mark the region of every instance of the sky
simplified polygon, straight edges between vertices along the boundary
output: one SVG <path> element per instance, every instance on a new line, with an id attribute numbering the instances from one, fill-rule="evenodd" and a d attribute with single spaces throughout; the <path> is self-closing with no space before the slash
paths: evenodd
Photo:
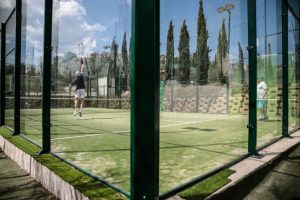
<path id="1" fill-rule="evenodd" d="M 102 47 L 110 46 L 114 37 L 115 37 L 121 51 L 122 38 L 125 31 L 127 35 L 127 46 L 130 42 L 131 30 L 131 0 L 54 0 L 53 27 L 53 45 L 55 53 L 62 56 L 68 51 L 82 55 L 86 55 L 92 52 L 101 52 L 106 50 Z M 228 33 L 228 12 L 218 13 L 216 9 L 229 3 L 233 4 L 234 8 L 231 10 L 230 31 L 230 54 L 232 58 L 238 59 L 238 42 L 240 42 L 246 57 L 247 37 L 247 12 L 246 1 L 242 0 L 203 0 L 204 13 L 207 20 L 207 29 L 209 34 L 208 45 L 211 50 L 210 55 L 212 61 L 214 59 L 217 49 L 217 40 L 223 18 L 226 24 L 226 29 Z M 174 36 L 175 54 L 178 55 L 178 48 L 180 29 L 185 19 L 190 36 L 190 50 L 191 54 L 195 52 L 196 46 L 197 19 L 199 4 L 199 0 L 160 0 L 160 22 L 161 54 L 165 54 L 166 48 L 166 40 L 169 23 L 172 19 L 174 26 Z M 44 24 L 44 1 L 40 0 L 24 0 L 26 12 L 26 43 L 26 59 L 27 63 L 40 63 L 42 55 Z M 275 13 L 278 8 L 274 0 L 267 0 L 268 12 L 264 13 L 264 0 L 257 0 L 257 13 L 258 33 L 257 43 L 259 52 L 264 52 L 264 41 L 265 35 L 268 35 L 268 42 L 272 42 L 272 48 L 277 49 L 279 36 L 273 33 L 279 32 L 278 24 L 279 20 Z M 0 0 L 0 11 L 9 10 L 13 5 L 13 0 Z M 264 25 L 266 19 L 267 25 L 267 32 L 265 32 Z"/>

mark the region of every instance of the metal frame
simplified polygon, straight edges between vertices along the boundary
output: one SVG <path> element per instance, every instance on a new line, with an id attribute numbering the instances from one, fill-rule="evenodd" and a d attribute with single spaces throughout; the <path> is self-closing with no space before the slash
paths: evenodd
<path id="1" fill-rule="evenodd" d="M 148 1 L 132 0 L 132 41 L 131 46 L 131 87 L 132 91 L 131 98 L 131 112 L 131 200 L 158 199 L 159 193 L 159 115 L 160 101 L 159 103 L 160 79 L 159 73 L 160 65 L 160 61 L 159 57 L 160 53 L 160 33 L 159 0 L 146 0 Z"/>
<path id="2" fill-rule="evenodd" d="M 0 126 L 6 125 L 5 124 L 5 92 L 4 94 L 5 88 L 5 61 L 5 55 L 6 43 L 5 45 L 6 37 L 6 28 L 5 23 L 1 23 L 1 68 L 0 75 L 1 73 L 0 84 Z"/>
<path id="3" fill-rule="evenodd" d="M 257 49 L 256 42 L 257 34 L 256 30 L 257 26 L 256 21 L 256 1 L 254 0 L 247 0 L 248 20 L 248 45 L 247 49 L 249 54 L 249 116 L 247 128 L 248 128 L 248 153 L 252 156 L 259 156 L 259 155 L 256 148 L 257 144 L 257 113 L 256 100 L 257 96 L 256 92 L 257 72 Z"/>
<path id="4" fill-rule="evenodd" d="M 14 85 L 14 130 L 13 135 L 19 135 L 20 133 L 20 81 L 21 61 L 21 41 L 22 21 L 22 1 L 20 0 L 16 0 L 16 32 L 15 61 L 14 80 L 15 80 Z"/>
<path id="5" fill-rule="evenodd" d="M 53 0 L 45 0 L 44 52 L 42 110 L 42 128 L 43 132 L 42 149 L 38 154 L 50 153 L 79 170 L 95 179 L 124 194 L 132 200 L 151 199 L 163 199 L 175 194 L 180 191 L 189 187 L 227 167 L 245 157 L 245 155 L 235 161 L 226 164 L 204 175 L 198 177 L 159 196 L 159 112 L 160 104 L 159 100 L 160 82 L 159 78 L 160 52 L 159 46 L 160 40 L 160 32 L 159 28 L 160 20 L 159 16 L 160 8 L 159 0 L 151 0 L 145 1 L 133 0 L 132 7 L 131 80 L 132 95 L 131 96 L 131 112 L 131 192 L 130 194 L 98 177 L 93 175 L 81 168 L 51 152 L 51 143 L 50 139 L 51 127 L 50 111 L 51 107 L 51 71 L 52 49 L 52 16 Z M 249 61 L 249 110 L 248 133 L 248 155 L 253 156 L 259 156 L 257 146 L 257 133 L 256 88 L 257 76 L 256 17 L 256 0 L 247 0 L 248 18 L 248 41 Z M 288 9 L 286 1 L 282 1 L 282 41 L 283 83 L 283 103 L 282 132 L 283 136 L 288 136 L 288 20 Z M 21 37 L 22 1 L 16 0 L 16 15 L 15 80 L 15 119 L 14 124 L 15 128 L 14 135 L 20 134 L 20 79 L 21 57 Z M 1 80 L 5 80 L 5 23 L 1 23 Z M 5 111 L 5 81 L 0 81 L 0 92 L 1 96 L 0 103 L 0 125 L 4 125 Z M 198 101 L 196 110 L 198 112 Z"/>
<path id="6" fill-rule="evenodd" d="M 281 12 L 282 19 L 281 24 L 282 22 L 282 100 L 283 98 L 282 107 L 282 135 L 283 137 L 287 137 L 289 136 L 288 129 L 288 118 L 289 114 L 288 107 L 289 109 L 288 94 L 289 88 L 288 83 L 289 85 L 288 74 L 289 73 L 288 66 L 288 16 L 288 9 L 287 5 L 285 1 L 281 1 L 282 10 L 282 14 Z"/>
<path id="7" fill-rule="evenodd" d="M 42 95 L 42 148 L 40 152 L 38 152 L 38 155 L 49 153 L 51 149 L 51 139 L 50 135 L 51 123 L 50 117 L 51 101 L 51 71 L 52 49 L 52 24 L 53 4 L 53 0 L 49 0 L 45 1 L 45 16 L 44 21 L 45 19 L 44 34 L 44 47 L 43 52 L 44 50 L 43 63 L 43 71 L 42 78 L 43 76 Z"/>

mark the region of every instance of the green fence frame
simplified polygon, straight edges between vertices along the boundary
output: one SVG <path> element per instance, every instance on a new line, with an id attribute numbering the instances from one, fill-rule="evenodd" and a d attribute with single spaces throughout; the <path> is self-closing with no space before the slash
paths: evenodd
<path id="1" fill-rule="evenodd" d="M 43 67 L 43 71 L 42 75 L 43 79 L 42 92 L 42 148 L 40 152 L 38 154 L 40 155 L 45 153 L 49 153 L 51 150 L 51 134 L 50 136 L 51 130 L 51 121 L 50 117 L 51 101 L 51 71 L 52 49 L 52 26 L 53 4 L 53 0 L 45 0 L 45 12 L 44 25 L 45 23 L 44 32 L 44 47 L 43 52 L 44 50 L 43 63 L 44 63 Z"/>
<path id="2" fill-rule="evenodd" d="M 212 172 L 200 177 L 159 196 L 159 143 L 160 79 L 160 9 L 160 0 L 150 0 L 146 1 L 132 0 L 132 22 L 131 63 L 131 103 L 135 106 L 131 106 L 131 188 L 130 199 L 134 200 L 151 199 L 164 199 L 184 189 L 193 185 L 207 177 L 235 163 L 235 162 L 225 165 Z M 248 155 L 253 156 L 260 156 L 257 150 L 257 132 L 256 89 L 257 76 L 256 15 L 256 0 L 247 0 L 248 24 L 248 46 L 247 48 L 249 56 L 249 78 L 249 118 L 247 127 L 248 129 Z M 51 80 L 52 44 L 52 16 L 53 0 L 45 0 L 44 53 L 42 111 L 42 129 L 43 133 L 42 142 L 42 150 L 37 154 L 51 153 L 51 121 L 50 117 L 51 101 Z M 282 58 L 283 66 L 283 101 L 282 134 L 284 137 L 288 136 L 288 22 L 288 7 L 285 0 L 282 0 L 282 42 L 282 48 L 283 54 Z M 21 58 L 21 41 L 22 1 L 16 0 L 16 35 L 15 76 L 15 107 L 14 122 L 15 130 L 13 135 L 18 135 L 20 132 L 20 80 Z M 1 80 L 5 79 L 5 36 L 5 24 L 1 23 Z M 1 96 L 0 107 L 0 125 L 4 125 L 5 93 L 4 95 L 5 83 L 1 81 L 0 91 Z M 125 191 L 119 190 L 108 184 L 112 188 L 129 196 Z"/>
<path id="3" fill-rule="evenodd" d="M 19 135 L 20 133 L 20 81 L 21 61 L 21 48 L 22 20 L 22 1 L 20 0 L 16 0 L 16 32 L 15 61 L 15 65 L 14 76 L 15 78 L 14 87 L 14 130 L 13 135 Z"/>
<path id="4" fill-rule="evenodd" d="M 159 193 L 159 129 L 160 87 L 160 73 L 159 75 L 160 62 L 159 58 L 160 54 L 160 33 L 159 0 L 146 0 L 148 1 L 132 0 L 132 38 L 131 47 L 132 51 L 131 56 L 131 104 L 135 106 L 131 106 L 131 200 L 158 199 Z"/>
<path id="5" fill-rule="evenodd" d="M 288 83 L 289 85 L 288 75 L 289 71 L 288 69 L 289 65 L 288 60 L 288 10 L 287 3 L 286 1 L 282 1 L 282 14 L 281 12 L 282 20 L 282 96 L 283 100 L 282 105 L 282 135 L 283 137 L 287 137 L 289 136 L 288 129 L 288 120 L 289 112 L 288 107 L 289 109 L 288 94 L 289 88 Z"/>
<path id="6" fill-rule="evenodd" d="M 248 153 L 252 156 L 259 156 L 258 152 L 257 151 L 257 117 L 256 110 L 257 112 L 256 102 L 257 96 L 256 92 L 257 72 L 257 49 L 256 42 L 257 34 L 256 30 L 257 26 L 256 21 L 256 1 L 252 0 L 247 0 L 248 18 L 248 47 L 247 47 L 249 58 L 249 118 L 247 127 L 248 129 Z"/>
<path id="7" fill-rule="evenodd" d="M 5 123 L 5 92 L 4 94 L 5 88 L 5 81 L 2 80 L 5 80 L 5 52 L 6 46 L 5 42 L 6 38 L 6 28 L 5 23 L 1 23 L 1 69 L 0 73 L 1 77 L 0 79 L 3 81 L 0 81 L 0 126 L 3 126 Z"/>

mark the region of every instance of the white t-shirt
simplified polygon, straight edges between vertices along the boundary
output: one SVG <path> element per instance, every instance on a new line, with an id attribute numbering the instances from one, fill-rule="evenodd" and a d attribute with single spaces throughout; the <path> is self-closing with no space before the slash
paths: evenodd
<path id="1" fill-rule="evenodd" d="M 264 98 L 265 97 L 266 89 L 267 91 L 267 86 L 265 82 L 263 81 L 261 81 L 261 82 L 257 84 L 257 98 L 260 99 Z"/>

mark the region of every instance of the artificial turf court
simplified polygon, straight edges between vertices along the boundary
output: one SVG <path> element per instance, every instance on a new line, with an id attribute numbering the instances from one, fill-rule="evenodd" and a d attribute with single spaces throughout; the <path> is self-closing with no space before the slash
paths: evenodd
<path id="1" fill-rule="evenodd" d="M 193 113 L 160 112 L 160 191 L 164 192 L 218 167 L 246 153 L 247 149 L 248 131 L 246 127 L 248 122 L 247 115 L 236 115 Z M 84 108 L 83 117 L 73 116 L 73 108 L 61 108 L 59 109 L 51 109 L 51 116 L 52 126 L 51 130 L 52 150 L 53 152 L 100 177 L 128 191 L 130 187 L 130 114 L 128 110 L 93 108 Z M 26 137 L 41 145 L 42 138 L 41 113 L 41 109 L 22 109 L 21 114 L 22 131 Z M 278 129 L 282 122 L 272 117 L 266 122 L 258 121 L 258 146 L 262 145 L 279 136 Z M 6 110 L 8 118 L 9 110 Z"/>

